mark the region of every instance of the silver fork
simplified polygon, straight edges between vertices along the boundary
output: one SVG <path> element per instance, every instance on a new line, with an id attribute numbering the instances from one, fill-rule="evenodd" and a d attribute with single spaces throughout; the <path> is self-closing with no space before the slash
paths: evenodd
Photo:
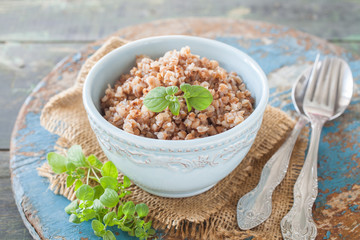
<path id="1" fill-rule="evenodd" d="M 289 239 L 293 240 L 300 239 L 315 239 L 317 232 L 316 226 L 312 217 L 312 207 L 318 194 L 317 169 L 317 157 L 321 131 L 325 122 L 334 118 L 337 113 L 336 109 L 338 104 L 338 100 L 340 95 L 338 92 L 341 87 L 342 73 L 343 75 L 342 67 L 343 61 L 336 58 L 326 58 L 317 69 L 316 74 L 314 74 L 310 80 L 309 85 L 306 91 L 303 108 L 305 113 L 311 121 L 312 133 L 308 153 L 304 165 L 296 182 L 294 188 L 294 203 L 292 208 L 286 216 L 281 220 L 281 228 L 284 239 Z"/>

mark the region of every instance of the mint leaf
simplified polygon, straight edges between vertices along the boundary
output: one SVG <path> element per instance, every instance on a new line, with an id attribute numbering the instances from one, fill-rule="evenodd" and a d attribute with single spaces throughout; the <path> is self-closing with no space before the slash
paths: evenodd
<path id="1" fill-rule="evenodd" d="M 187 99 L 187 104 L 191 104 L 189 105 L 200 111 L 205 109 L 210 105 L 213 100 L 213 97 L 209 90 L 201 86 L 195 85 L 197 86 L 191 86 L 190 94 L 190 98 Z"/>
<path id="2" fill-rule="evenodd" d="M 99 169 L 101 169 L 103 165 L 101 161 L 95 156 L 93 155 L 91 155 L 87 157 L 87 161 L 91 164 L 90 165 L 95 167 Z"/>
<path id="3" fill-rule="evenodd" d="M 151 229 L 151 226 L 152 222 L 150 221 L 146 223 L 144 223 L 144 229 L 147 230 Z"/>
<path id="4" fill-rule="evenodd" d="M 90 186 L 85 184 L 85 185 L 80 186 L 76 192 L 76 197 L 81 200 L 85 201 L 86 200 L 93 200 L 94 196 L 94 191 Z"/>
<path id="5" fill-rule="evenodd" d="M 115 217 L 116 219 L 116 213 L 114 212 L 110 212 L 108 213 L 104 216 L 103 221 L 106 225 L 111 226 L 115 225 L 114 224 L 113 221 Z"/>
<path id="6" fill-rule="evenodd" d="M 105 227 L 101 222 L 97 220 L 93 220 L 91 224 L 93 230 L 96 236 L 102 237 L 104 236 L 106 232 L 105 231 Z"/>
<path id="7" fill-rule="evenodd" d="M 103 205 L 110 208 L 115 207 L 119 201 L 118 195 L 117 192 L 112 189 L 108 188 L 106 188 L 102 196 L 101 194 L 100 200 Z"/>
<path id="8" fill-rule="evenodd" d="M 75 182 L 76 178 L 73 177 L 69 175 L 70 176 L 67 176 L 66 183 L 67 189 L 69 187 Z"/>
<path id="9" fill-rule="evenodd" d="M 93 218 L 95 218 L 96 214 L 95 210 L 93 209 L 84 209 L 83 214 L 83 220 L 87 221 Z"/>
<path id="10" fill-rule="evenodd" d="M 107 176 L 112 177 L 116 179 L 117 179 L 118 175 L 118 172 L 116 166 L 110 161 L 109 161 L 105 163 L 101 169 L 101 172 L 102 176 Z"/>
<path id="11" fill-rule="evenodd" d="M 122 210 L 125 215 L 134 215 L 135 211 L 135 204 L 131 201 L 127 202 L 124 205 Z"/>
<path id="12" fill-rule="evenodd" d="M 75 164 L 71 163 L 73 162 L 68 162 L 66 166 L 66 167 L 69 172 L 70 170 L 71 172 L 76 170 L 76 168 Z"/>
<path id="13" fill-rule="evenodd" d="M 143 228 L 139 227 L 135 229 L 135 236 L 139 238 L 139 237 L 143 236 L 145 232 L 144 232 Z"/>
<path id="14" fill-rule="evenodd" d="M 189 84 L 185 83 L 181 85 L 180 88 L 185 94 L 190 92 L 191 91 L 191 87 L 193 87 Z"/>
<path id="15" fill-rule="evenodd" d="M 150 229 L 149 228 L 148 233 L 150 236 L 155 235 L 156 231 L 154 229 Z M 151 222 L 150 221 L 150 223 L 151 223 Z"/>
<path id="16" fill-rule="evenodd" d="M 83 208 L 87 208 L 92 206 L 94 202 L 91 200 L 87 200 L 83 202 Z"/>
<path id="17" fill-rule="evenodd" d="M 136 223 L 136 227 L 143 227 L 145 222 L 143 221 L 145 220 L 137 220 Z"/>
<path id="18" fill-rule="evenodd" d="M 173 95 L 177 93 L 178 91 L 178 87 L 176 86 L 168 86 L 170 87 L 166 87 L 165 91 L 166 89 L 166 94 L 169 95 Z"/>
<path id="19" fill-rule="evenodd" d="M 148 212 L 149 214 L 149 209 L 147 205 L 143 203 L 139 203 L 141 204 L 137 204 L 135 207 L 135 210 L 140 218 L 147 216 Z"/>
<path id="20" fill-rule="evenodd" d="M 76 223 L 76 224 L 81 223 L 80 217 L 79 219 L 75 214 L 71 214 L 69 218 L 69 222 Z"/>
<path id="21" fill-rule="evenodd" d="M 68 149 L 67 156 L 70 162 L 72 162 L 75 166 L 79 167 L 83 167 L 87 166 L 87 165 L 85 161 L 85 157 L 82 151 L 82 150 L 81 146 L 77 145 L 73 145 L 69 150 Z"/>
<path id="22" fill-rule="evenodd" d="M 166 98 L 167 94 L 166 89 L 165 87 L 157 87 L 153 89 L 145 96 L 143 103 L 150 111 L 155 112 L 160 112 L 164 110 L 169 104 L 170 103 Z M 170 88 L 169 91 L 172 91 Z"/>
<path id="23" fill-rule="evenodd" d="M 67 214 L 70 214 L 75 211 L 78 207 L 78 205 L 77 200 L 73 200 L 75 201 L 72 201 L 69 205 L 64 208 L 66 209 L 64 209 Z"/>
<path id="24" fill-rule="evenodd" d="M 92 207 L 96 212 L 100 212 L 104 207 L 104 206 L 100 201 L 99 199 L 95 199 L 93 203 Z"/>
<path id="25" fill-rule="evenodd" d="M 109 230 L 107 230 L 105 235 L 103 236 L 103 240 L 116 240 L 116 239 L 113 233 Z"/>
<path id="26" fill-rule="evenodd" d="M 124 176 L 123 179 L 123 186 L 124 188 L 128 188 L 131 184 L 131 183 L 130 179 L 126 176 Z"/>
<path id="27" fill-rule="evenodd" d="M 192 109 L 192 107 L 188 100 L 190 98 L 186 98 L 184 97 L 187 105 L 188 111 L 189 113 Z"/>
<path id="28" fill-rule="evenodd" d="M 79 187 L 83 185 L 82 181 L 78 179 L 77 181 L 76 179 L 75 185 L 75 189 L 73 190 L 77 191 L 79 188 Z"/>
<path id="29" fill-rule="evenodd" d="M 77 168 L 79 169 L 76 169 L 76 173 L 82 177 L 86 176 L 85 175 L 85 170 L 81 168 Z"/>
<path id="30" fill-rule="evenodd" d="M 94 190 L 94 199 L 99 199 L 100 197 L 104 192 L 104 188 L 102 186 L 98 185 L 93 188 Z"/>
<path id="31" fill-rule="evenodd" d="M 171 101 L 169 105 L 169 108 L 172 114 L 176 116 L 179 115 L 180 107 L 180 103 L 177 99 L 177 101 Z"/>
<path id="32" fill-rule="evenodd" d="M 124 205 L 119 205 L 117 215 L 118 218 L 121 218 L 124 214 L 122 210 L 123 206 Z"/>
<path id="33" fill-rule="evenodd" d="M 103 237 L 105 235 L 106 231 L 104 229 L 102 232 L 98 232 L 94 231 L 94 234 L 99 237 Z"/>
<path id="34" fill-rule="evenodd" d="M 185 99 L 188 110 L 188 112 L 190 112 L 192 108 L 192 107 L 189 102 L 188 99 L 189 99 L 191 95 L 190 91 L 191 93 L 191 87 L 193 87 L 189 84 L 185 84 L 187 83 L 180 85 L 180 89 L 184 92 L 183 98 Z"/>
<path id="35" fill-rule="evenodd" d="M 109 188 L 110 188 L 116 191 L 117 189 L 117 185 L 118 183 L 117 179 L 109 176 L 105 176 L 101 178 L 100 179 L 100 183 L 101 185 L 104 189 Z"/>
<path id="36" fill-rule="evenodd" d="M 66 164 L 67 166 L 67 158 L 66 158 L 63 156 L 54 152 L 51 152 L 47 154 L 47 158 L 48 162 L 54 173 L 59 174 L 63 173 L 63 172 L 67 171 Z"/>
<path id="37" fill-rule="evenodd" d="M 124 225 L 121 225 L 120 228 L 121 230 L 129 233 L 129 236 L 130 234 L 132 230 L 132 229 Z"/>
<path id="38" fill-rule="evenodd" d="M 192 107 L 200 111 L 205 109 L 210 105 L 213 100 L 212 94 L 211 94 L 209 90 L 201 86 L 197 85 L 192 86 L 189 84 L 183 84 L 179 87 L 184 93 L 183 98 L 184 96 L 188 109 L 188 111 L 191 111 Z"/>

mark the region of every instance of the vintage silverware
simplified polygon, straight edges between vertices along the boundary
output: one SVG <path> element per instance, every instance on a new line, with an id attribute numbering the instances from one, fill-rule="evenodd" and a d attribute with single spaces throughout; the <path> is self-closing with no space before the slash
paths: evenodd
<path id="1" fill-rule="evenodd" d="M 312 207 L 317 196 L 318 187 L 317 178 L 317 157 L 321 131 L 324 123 L 341 115 L 350 103 L 353 91 L 353 80 L 351 71 L 347 63 L 341 59 L 337 58 L 326 58 L 325 60 L 316 65 L 311 78 L 304 98 L 303 107 L 305 113 L 310 119 L 312 131 L 308 153 L 304 165 L 296 182 L 294 188 L 294 203 L 292 208 L 286 216 L 281 220 L 281 228 L 284 239 L 294 240 L 301 239 L 315 239 L 317 232 L 316 226 L 312 217 Z"/>
<path id="2" fill-rule="evenodd" d="M 292 89 L 292 100 L 296 110 L 300 116 L 293 130 L 290 135 L 284 143 L 278 150 L 269 160 L 264 167 L 262 171 L 259 183 L 255 188 L 240 199 L 237 206 L 237 218 L 239 229 L 247 230 L 257 226 L 270 217 L 272 209 L 272 196 L 273 192 L 283 179 L 286 174 L 292 151 L 299 134 L 304 126 L 309 122 L 303 110 L 303 101 L 309 78 L 309 74 L 313 71 L 311 69 L 307 69 L 298 79 L 295 83 Z M 314 65 L 315 67 L 320 56 L 317 55 Z"/>

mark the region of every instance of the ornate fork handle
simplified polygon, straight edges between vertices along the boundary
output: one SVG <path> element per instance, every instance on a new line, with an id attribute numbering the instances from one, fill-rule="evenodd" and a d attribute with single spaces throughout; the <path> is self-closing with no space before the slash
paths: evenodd
<path id="1" fill-rule="evenodd" d="M 274 190 L 280 183 L 286 174 L 286 173 L 293 148 L 298 136 L 302 129 L 308 122 L 307 117 L 301 116 L 295 126 L 289 137 L 284 143 L 265 165 L 262 171 L 259 183 L 253 190 L 242 197 L 239 201 L 237 207 L 237 219 L 239 227 L 244 230 L 250 229 L 262 223 L 270 216 L 272 209 L 272 194 Z"/>
<path id="2" fill-rule="evenodd" d="M 282 235 L 285 240 L 315 239 L 317 233 L 317 229 L 312 217 L 312 207 L 315 201 L 318 192 L 317 169 L 317 159 L 320 136 L 322 127 L 326 120 L 327 119 L 320 119 L 312 124 L 312 133 L 309 150 L 304 165 L 294 186 L 294 203 L 292 208 L 286 216 L 282 219 L 281 224 Z"/>

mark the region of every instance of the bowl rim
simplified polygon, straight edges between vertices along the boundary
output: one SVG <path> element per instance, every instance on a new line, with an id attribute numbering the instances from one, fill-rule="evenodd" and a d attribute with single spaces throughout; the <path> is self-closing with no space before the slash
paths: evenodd
<path id="1" fill-rule="evenodd" d="M 181 35 L 166 35 L 164 36 L 157 36 L 139 39 L 128 43 L 112 51 L 101 58 L 91 69 L 86 77 L 83 87 L 83 103 L 88 116 L 98 123 L 95 125 L 97 125 L 111 135 L 135 144 L 138 145 L 154 146 L 154 144 L 159 147 L 169 148 L 178 147 L 176 148 L 187 147 L 195 148 L 203 145 L 208 145 L 217 142 L 222 142 L 233 136 L 233 133 L 240 130 L 245 130 L 252 126 L 251 122 L 254 122 L 265 110 L 268 100 L 269 94 L 268 81 L 264 72 L 254 59 L 242 51 L 225 43 L 215 40 L 201 37 Z M 232 51 L 246 59 L 246 61 L 258 75 L 260 79 L 262 90 L 262 95 L 257 105 L 254 110 L 244 121 L 232 128 L 216 135 L 186 140 L 164 140 L 144 137 L 135 135 L 127 132 L 113 125 L 105 119 L 95 107 L 94 101 L 91 97 L 91 87 L 93 84 L 95 78 L 90 77 L 102 68 L 101 67 L 106 60 L 113 57 L 128 48 L 132 48 L 144 44 L 148 45 L 154 42 L 165 40 L 176 40 L 180 38 L 185 40 L 205 43 L 211 45 L 216 45 L 219 47 Z"/>

